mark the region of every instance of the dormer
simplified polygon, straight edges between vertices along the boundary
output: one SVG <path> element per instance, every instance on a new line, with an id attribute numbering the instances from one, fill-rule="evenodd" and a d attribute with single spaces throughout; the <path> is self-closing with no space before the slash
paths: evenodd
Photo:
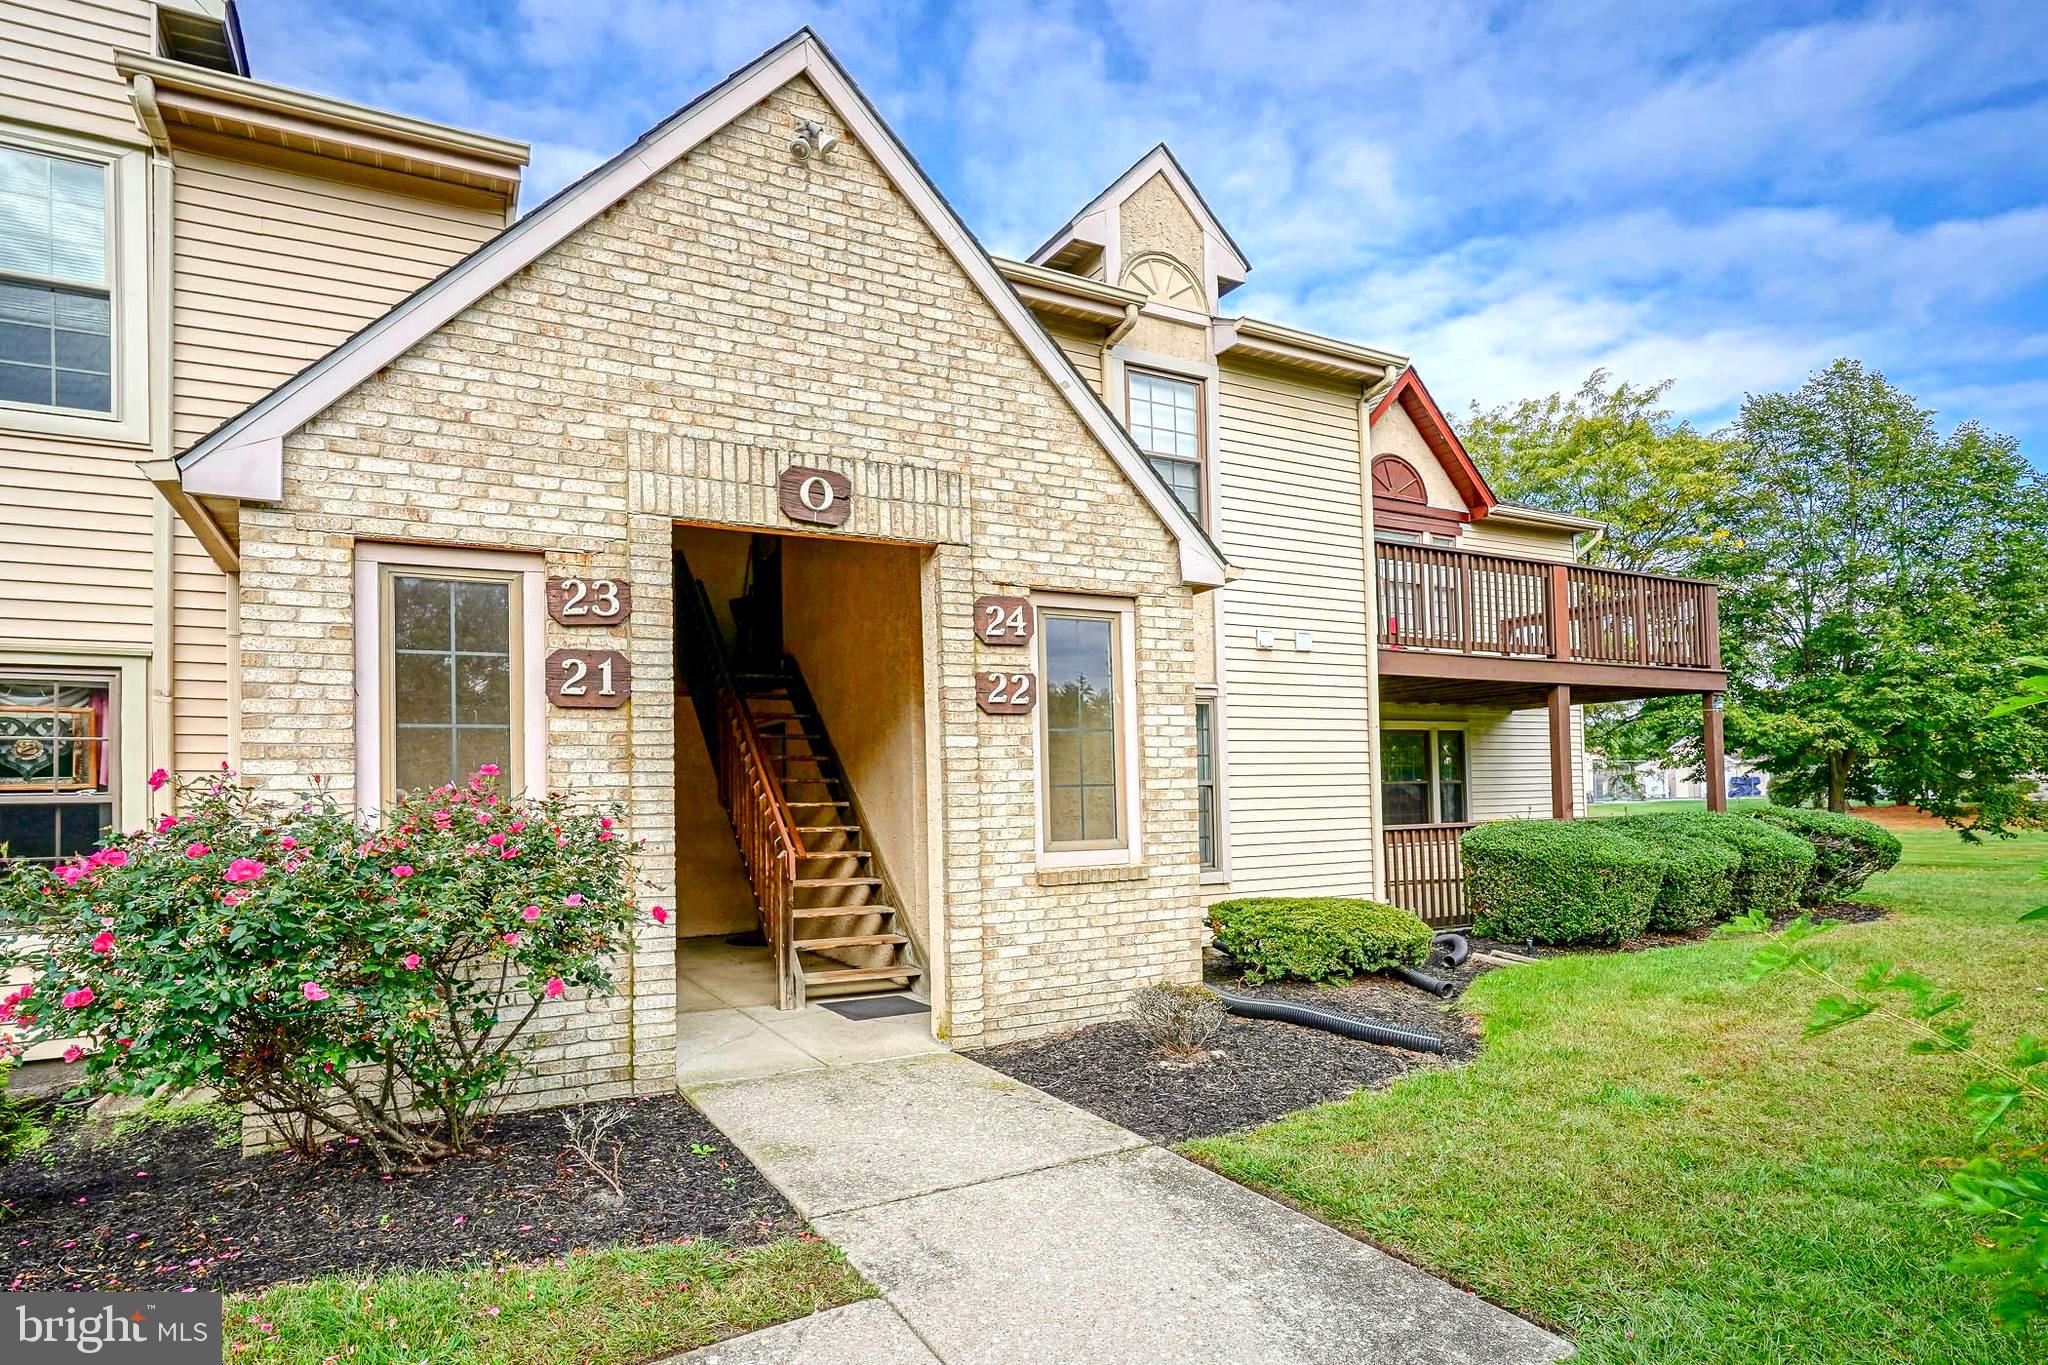
<path id="1" fill-rule="evenodd" d="M 1168 149 L 1163 143 L 1137 161 L 1028 258 L 1032 264 L 1127 289 L 1146 297 L 1149 307 L 1204 323 L 1218 311 L 1221 298 L 1243 283 L 1251 267 Z"/>
<path id="2" fill-rule="evenodd" d="M 1413 368 L 1404 370 L 1373 407 L 1371 487 L 1375 529 L 1383 535 L 1456 541 L 1473 520 L 1486 518 L 1499 501 Z"/>

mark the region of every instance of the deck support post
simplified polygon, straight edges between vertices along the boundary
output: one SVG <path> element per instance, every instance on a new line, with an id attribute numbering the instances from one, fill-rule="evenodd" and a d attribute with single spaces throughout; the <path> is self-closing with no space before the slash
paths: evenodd
<path id="1" fill-rule="evenodd" d="M 1569 685 L 1557 684 L 1548 689 L 1548 723 L 1553 809 L 1554 819 L 1574 819 L 1574 778 L 1572 762 L 1572 734 L 1571 689 Z"/>
<path id="2" fill-rule="evenodd" d="M 1707 808 L 1711 811 L 1725 811 L 1727 804 L 1727 789 L 1723 719 L 1724 694 L 1719 692 L 1703 693 L 1703 750 Z"/>

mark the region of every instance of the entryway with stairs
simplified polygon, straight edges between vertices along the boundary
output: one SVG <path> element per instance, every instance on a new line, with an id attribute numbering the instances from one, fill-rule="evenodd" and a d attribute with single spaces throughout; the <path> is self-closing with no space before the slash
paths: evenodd
<path id="1" fill-rule="evenodd" d="M 682 1011 L 773 1006 L 784 1012 L 853 995 L 892 994 L 919 1000 L 926 975 L 915 908 L 923 896 L 923 725 L 916 548 L 679 526 L 675 546 L 678 705 L 678 1006 Z"/>

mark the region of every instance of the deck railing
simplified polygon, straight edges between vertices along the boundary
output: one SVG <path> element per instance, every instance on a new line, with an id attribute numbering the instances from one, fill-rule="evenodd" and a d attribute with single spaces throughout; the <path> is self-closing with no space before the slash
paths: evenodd
<path id="1" fill-rule="evenodd" d="M 1380 646 L 1642 666 L 1714 670 L 1720 668 L 1716 585 L 1698 580 L 1414 544 L 1386 542 L 1375 545 Z"/>
<path id="2" fill-rule="evenodd" d="M 1460 840 L 1472 826 L 1471 822 L 1422 826 L 1390 827 L 1384 830 L 1387 897 L 1392 903 L 1413 913 L 1433 927 L 1446 928 L 1468 924 Z"/>

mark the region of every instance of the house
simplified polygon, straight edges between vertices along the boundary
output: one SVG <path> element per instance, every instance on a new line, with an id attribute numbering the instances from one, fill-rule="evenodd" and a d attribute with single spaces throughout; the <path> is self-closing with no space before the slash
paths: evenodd
<path id="1" fill-rule="evenodd" d="M 672 923 L 642 923 L 616 1000 L 556 1002 L 528 1101 L 659 1089 L 673 1079 L 678 1012 L 748 1000 L 790 1007 L 848 991 L 914 992 L 955 1046 L 987 1045 L 1115 1015 L 1135 985 L 1198 976 L 1205 905 L 1228 894 L 1383 894 L 1450 920 L 1458 832 L 1474 819 L 1577 811 L 1575 704 L 1662 692 L 1720 693 L 1712 586 L 1581 567 L 1573 546 L 1594 523 L 1499 503 L 1404 356 L 1226 312 L 1251 265 L 1164 147 L 1148 154 L 1022 262 L 990 258 L 820 41 L 806 30 L 777 45 L 154 470 L 165 499 L 238 569 L 230 604 L 241 649 L 235 735 L 243 779 L 282 795 L 323 774 L 373 810 L 397 791 L 496 763 L 511 781 L 623 803 L 651 898 L 678 909 Z"/>
<path id="2" fill-rule="evenodd" d="M 169 459 L 501 230 L 513 218 L 525 147 L 251 79 L 232 5 L 213 0 L 40 0 L 0 5 L 0 457 L 8 490 L 0 527 L 0 840 L 15 858 L 49 860 L 89 848 L 105 826 L 133 827 L 160 813 L 169 795 L 150 791 L 150 772 L 201 773 L 235 761 L 239 678 L 233 528 L 188 500 Z"/>

